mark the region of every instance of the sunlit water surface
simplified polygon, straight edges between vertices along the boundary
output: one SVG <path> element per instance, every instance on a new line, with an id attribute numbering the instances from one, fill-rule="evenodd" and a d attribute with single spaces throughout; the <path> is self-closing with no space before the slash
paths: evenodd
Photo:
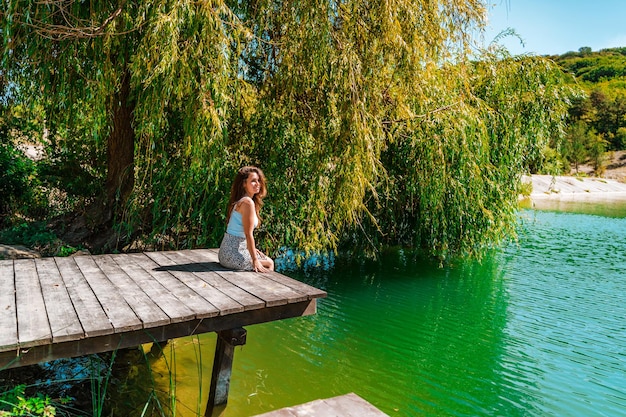
<path id="1" fill-rule="evenodd" d="M 315 268 L 286 274 L 328 291 L 328 298 L 319 301 L 317 315 L 248 327 L 247 345 L 236 349 L 229 400 L 223 416 L 249 416 L 292 405 L 354 392 L 391 416 L 626 416 L 626 218 L 560 212 L 525 210 L 520 212 L 519 240 L 489 254 L 481 263 L 468 261 L 443 268 L 424 260 L 414 260 L 402 251 L 386 252 L 379 264 L 343 264 L 335 261 L 333 269 Z M 176 369 L 177 416 L 202 414 L 209 386 L 215 335 L 179 339 L 166 348 L 169 367 Z M 154 363 L 157 382 L 165 392 L 173 388 L 163 364 Z M 198 373 L 202 382 L 199 398 Z"/>

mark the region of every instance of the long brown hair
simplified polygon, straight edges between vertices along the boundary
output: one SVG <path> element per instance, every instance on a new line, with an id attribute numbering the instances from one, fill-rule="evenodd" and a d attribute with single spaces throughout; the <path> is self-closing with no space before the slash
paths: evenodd
<path id="1" fill-rule="evenodd" d="M 236 202 L 238 202 L 244 195 L 245 197 L 244 183 L 252 172 L 258 174 L 260 185 L 260 191 L 256 194 L 253 197 L 254 204 L 257 217 L 260 224 L 260 210 L 263 205 L 263 198 L 267 195 L 266 181 L 265 177 L 261 169 L 253 166 L 245 166 L 239 169 L 232 184 L 229 202 L 228 201 L 226 222 L 228 223 Z"/>

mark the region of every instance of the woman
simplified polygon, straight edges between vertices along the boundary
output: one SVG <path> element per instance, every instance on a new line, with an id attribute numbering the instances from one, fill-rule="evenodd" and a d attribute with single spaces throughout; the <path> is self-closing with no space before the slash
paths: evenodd
<path id="1" fill-rule="evenodd" d="M 262 199 L 267 195 L 264 173 L 258 168 L 247 166 L 239 170 L 232 185 L 229 203 L 227 209 L 227 229 L 219 249 L 219 261 L 224 267 L 241 270 L 252 270 L 258 272 L 268 272 L 274 270 L 274 261 L 256 249 L 253 231 L 260 223 L 259 213 L 263 203 Z"/>

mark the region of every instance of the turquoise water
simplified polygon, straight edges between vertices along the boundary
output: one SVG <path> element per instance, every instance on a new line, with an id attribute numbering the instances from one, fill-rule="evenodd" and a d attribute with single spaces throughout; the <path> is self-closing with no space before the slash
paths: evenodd
<path id="1" fill-rule="evenodd" d="M 283 407 L 354 392 L 391 416 L 618 416 L 626 414 L 626 218 L 576 213 L 526 210 L 521 212 L 519 240 L 488 254 L 482 262 L 468 261 L 442 268 L 398 250 L 385 253 L 380 263 L 344 264 L 336 261 L 332 269 L 313 268 L 287 274 L 328 291 L 328 298 L 319 301 L 317 315 L 248 327 L 247 344 L 236 351 L 229 401 L 223 416 L 250 416 Z M 170 345 L 170 362 L 176 364 L 177 415 L 191 415 L 203 407 L 208 386 L 215 336 L 209 335 L 198 338 L 180 339 Z M 202 373 L 202 395 L 198 398 L 198 373 Z"/>

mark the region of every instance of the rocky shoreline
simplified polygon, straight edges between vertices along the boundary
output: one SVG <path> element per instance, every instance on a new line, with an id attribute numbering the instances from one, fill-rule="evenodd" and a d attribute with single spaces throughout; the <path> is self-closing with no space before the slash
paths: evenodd
<path id="1" fill-rule="evenodd" d="M 626 183 L 613 179 L 607 178 L 585 177 L 562 176 L 540 175 L 534 175 L 523 178 L 523 181 L 532 183 L 532 191 L 529 197 L 533 200 L 576 201 L 594 202 L 617 201 L 626 200 Z"/>

